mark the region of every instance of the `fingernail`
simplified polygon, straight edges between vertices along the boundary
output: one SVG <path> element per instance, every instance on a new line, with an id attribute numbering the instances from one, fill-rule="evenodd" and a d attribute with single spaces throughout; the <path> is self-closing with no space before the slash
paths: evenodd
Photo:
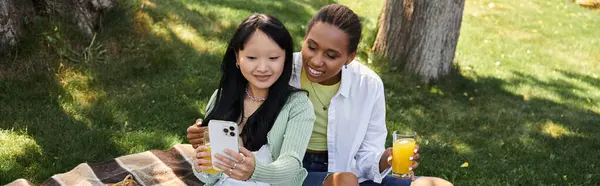
<path id="1" fill-rule="evenodd" d="M 411 170 L 414 168 L 410 167 L 408 169 L 409 171 L 413 171 Z"/>
<path id="2" fill-rule="evenodd" d="M 414 153 L 417 153 L 418 149 L 414 149 L 414 151 L 413 149 Z"/>
<path id="3" fill-rule="evenodd" d="M 411 157 L 409 157 L 409 160 L 412 161 L 414 159 L 411 155 Z"/>

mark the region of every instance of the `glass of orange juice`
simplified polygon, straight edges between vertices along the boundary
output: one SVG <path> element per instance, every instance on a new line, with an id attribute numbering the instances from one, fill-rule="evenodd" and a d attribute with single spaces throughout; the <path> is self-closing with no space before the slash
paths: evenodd
<path id="1" fill-rule="evenodd" d="M 408 169 L 413 165 L 413 161 L 408 159 L 414 155 L 414 149 L 416 145 L 416 136 L 417 136 L 416 132 L 408 130 L 403 131 L 393 131 L 393 139 L 392 162 L 392 175 L 399 178 L 406 179 L 410 178 L 411 170 Z"/>
<path id="2" fill-rule="evenodd" d="M 209 148 L 205 151 L 203 152 L 208 152 L 210 155 L 210 140 L 209 136 L 208 129 L 205 129 L 204 132 L 204 145 L 208 147 Z M 209 174 L 217 174 L 221 172 L 216 170 L 211 166 L 213 165 L 212 164 L 207 164 L 202 166 L 210 166 L 211 168 L 208 170 L 203 171 L 204 173 Z M 208 160 L 212 160 L 211 156 L 207 156 L 209 157 L 205 157 L 202 159 Z"/>

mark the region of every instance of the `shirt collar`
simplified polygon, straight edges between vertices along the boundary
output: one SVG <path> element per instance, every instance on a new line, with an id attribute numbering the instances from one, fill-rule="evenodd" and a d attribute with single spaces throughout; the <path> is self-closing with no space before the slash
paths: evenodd
<path id="1" fill-rule="evenodd" d="M 347 98 L 351 97 L 350 96 L 349 92 L 350 90 L 351 82 L 353 78 L 352 77 L 353 73 L 352 72 L 353 65 L 349 65 L 353 63 L 351 61 L 351 63 L 347 65 L 343 67 L 342 66 L 341 74 L 342 72 L 340 86 L 338 93 L 343 96 Z"/>

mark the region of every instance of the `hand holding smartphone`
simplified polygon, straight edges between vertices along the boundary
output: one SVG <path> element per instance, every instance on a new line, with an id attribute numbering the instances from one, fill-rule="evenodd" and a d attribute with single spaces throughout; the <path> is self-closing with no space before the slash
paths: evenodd
<path id="1" fill-rule="evenodd" d="M 211 120 L 208 125 L 209 136 L 210 142 L 210 146 L 211 158 L 213 162 L 212 165 L 215 170 L 224 171 L 215 166 L 215 162 L 224 163 L 214 157 L 218 153 L 231 159 L 234 159 L 225 153 L 225 148 L 234 151 L 235 153 L 239 153 L 239 149 L 238 138 L 240 132 L 238 129 L 237 123 L 229 121 L 217 120 Z"/>

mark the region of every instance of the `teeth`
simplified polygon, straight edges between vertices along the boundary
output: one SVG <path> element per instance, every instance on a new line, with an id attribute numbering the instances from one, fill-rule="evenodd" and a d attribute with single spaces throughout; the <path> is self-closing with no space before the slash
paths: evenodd
<path id="1" fill-rule="evenodd" d="M 259 79 L 267 79 L 271 76 L 255 76 Z"/>
<path id="2" fill-rule="evenodd" d="M 308 70 L 309 68 L 310 73 L 314 74 L 315 75 L 320 75 L 324 72 L 321 72 L 309 67 Z"/>

